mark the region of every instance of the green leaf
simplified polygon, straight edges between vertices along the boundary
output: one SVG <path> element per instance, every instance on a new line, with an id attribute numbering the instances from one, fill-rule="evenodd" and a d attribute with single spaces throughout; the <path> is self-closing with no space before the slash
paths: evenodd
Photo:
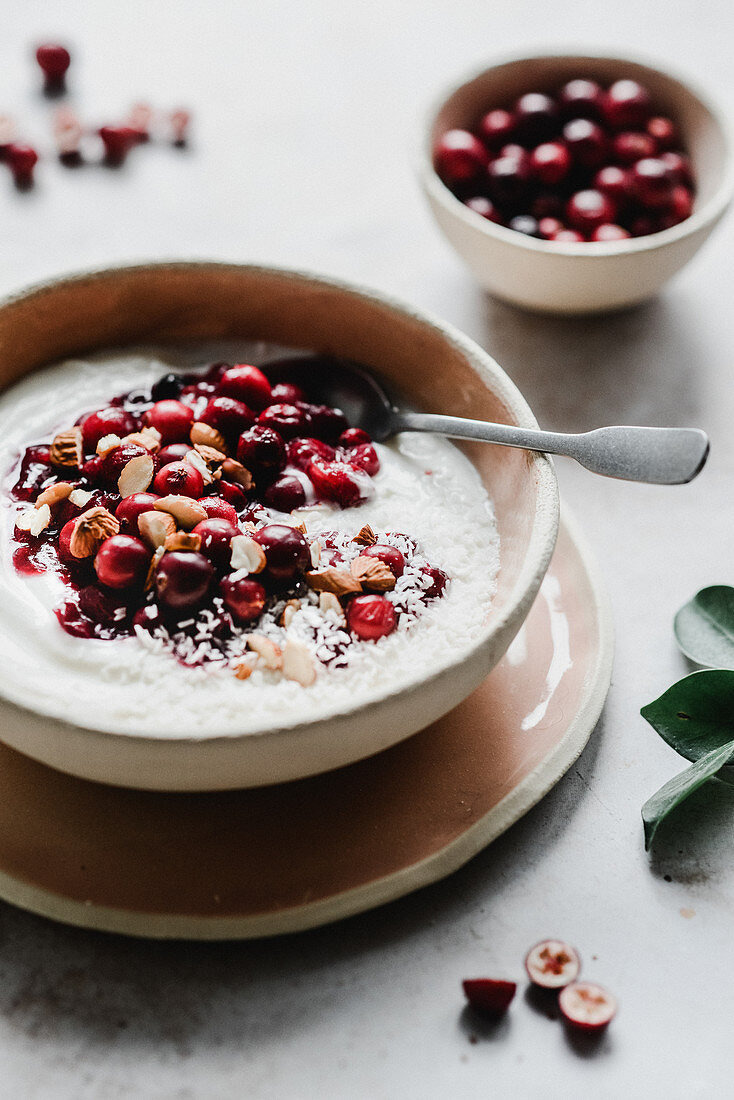
<path id="1" fill-rule="evenodd" d="M 641 714 L 667 743 L 686 759 L 695 762 L 713 750 L 719 748 L 734 739 L 734 670 L 706 670 L 693 673 L 675 684 L 656 700 L 642 708 Z"/>
<path id="2" fill-rule="evenodd" d="M 734 739 L 700 757 L 693 765 L 669 781 L 648 800 L 642 808 L 646 850 L 649 850 L 659 826 L 666 817 L 691 794 L 718 772 L 734 752 Z"/>
<path id="3" fill-rule="evenodd" d="M 698 664 L 712 668 L 734 669 L 734 587 L 720 585 L 708 587 L 698 592 L 694 598 L 680 609 L 674 619 L 674 631 L 679 647 L 685 655 Z"/>

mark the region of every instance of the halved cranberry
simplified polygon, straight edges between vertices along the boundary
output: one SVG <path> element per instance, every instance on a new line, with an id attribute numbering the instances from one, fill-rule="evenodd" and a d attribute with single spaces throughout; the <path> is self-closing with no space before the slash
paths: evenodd
<path id="1" fill-rule="evenodd" d="M 380 468 L 380 461 L 375 448 L 372 443 L 366 443 L 350 449 L 345 456 L 348 462 L 363 470 L 372 477 L 376 475 Z"/>
<path id="2" fill-rule="evenodd" d="M 567 176 L 571 167 L 571 156 L 566 146 L 560 142 L 548 142 L 540 145 L 531 152 L 530 159 L 530 169 L 533 177 L 542 183 L 551 186 L 561 183 Z"/>
<path id="3" fill-rule="evenodd" d="M 637 161 L 630 170 L 630 187 L 640 203 L 653 210 L 659 210 L 669 205 L 673 186 L 669 169 L 661 158 L 648 157 Z"/>
<path id="4" fill-rule="evenodd" d="M 201 538 L 201 551 L 218 569 L 225 569 L 229 566 L 231 557 L 231 540 L 241 533 L 235 522 L 220 518 L 209 518 L 197 524 L 193 530 L 193 534 L 198 534 Z"/>
<path id="5" fill-rule="evenodd" d="M 349 630 L 361 640 L 375 640 L 388 635 L 396 629 L 397 623 L 395 608 L 387 598 L 379 595 L 356 596 L 347 606 L 346 615 Z"/>
<path id="6" fill-rule="evenodd" d="M 169 551 L 163 555 L 157 567 L 155 581 L 157 598 L 163 609 L 174 614 L 180 614 L 194 610 L 202 603 L 207 594 L 214 571 L 211 562 L 202 554 L 197 552 Z"/>
<path id="7" fill-rule="evenodd" d="M 336 453 L 333 447 L 320 440 L 309 437 L 298 437 L 288 442 L 286 449 L 288 463 L 304 471 L 308 469 L 309 464 L 315 457 L 328 461 L 334 460 Z"/>
<path id="8" fill-rule="evenodd" d="M 143 416 L 144 423 L 159 430 L 163 444 L 188 441 L 192 423 L 194 418 L 192 410 L 189 406 L 178 400 L 164 400 L 155 403 Z"/>
<path id="9" fill-rule="evenodd" d="M 237 399 L 250 408 L 259 411 L 272 403 L 272 392 L 270 383 L 264 374 L 257 367 L 247 364 L 237 364 L 223 373 L 218 385 L 220 395 Z"/>
<path id="10" fill-rule="evenodd" d="M 286 473 L 281 475 L 266 488 L 263 498 L 264 502 L 267 506 L 282 512 L 290 512 L 297 508 L 302 507 L 306 502 L 306 492 L 302 481 L 295 475 Z"/>
<path id="11" fill-rule="evenodd" d="M 294 405 L 285 404 L 269 405 L 258 415 L 258 424 L 262 427 L 268 428 L 278 433 L 281 438 L 286 441 L 294 438 L 299 435 L 311 435 L 311 419 L 308 413 L 302 408 Z"/>
<path id="12" fill-rule="evenodd" d="M 307 403 L 301 402 L 298 407 L 307 415 L 310 426 L 310 435 L 331 444 L 335 444 L 340 435 L 349 427 L 348 422 L 342 411 L 328 405 Z"/>
<path id="13" fill-rule="evenodd" d="M 593 189 L 587 189 L 576 193 L 570 198 L 566 208 L 566 216 L 570 225 L 582 232 L 591 233 L 600 225 L 607 223 L 613 223 L 616 216 L 616 207 L 608 195 Z"/>
<path id="14" fill-rule="evenodd" d="M 170 463 L 183 461 L 185 456 L 193 450 L 192 445 L 187 443 L 177 443 L 167 445 L 155 454 L 156 465 L 159 470 Z"/>
<path id="15" fill-rule="evenodd" d="M 637 161 L 646 157 L 654 157 L 657 151 L 656 142 L 649 134 L 635 131 L 625 131 L 616 135 L 613 140 L 612 149 L 614 157 L 623 164 L 630 165 Z"/>
<path id="16" fill-rule="evenodd" d="M 223 578 L 221 582 L 221 592 L 225 606 L 236 621 L 241 624 L 257 621 L 262 613 L 266 600 L 266 592 L 262 585 L 256 581 L 246 577 L 231 575 Z"/>
<path id="17" fill-rule="evenodd" d="M 485 978 L 478 979 L 467 979 L 462 982 L 463 991 L 471 1007 L 481 1012 L 494 1016 L 502 1015 L 506 1011 L 515 995 L 517 986 L 515 982 Z"/>
<path id="18" fill-rule="evenodd" d="M 545 94 L 531 92 L 520 97 L 517 101 L 514 108 L 515 131 L 523 143 L 535 146 L 542 142 L 546 141 L 557 133 L 558 127 L 558 109 L 554 100 Z"/>
<path id="19" fill-rule="evenodd" d="M 434 166 L 437 173 L 443 181 L 450 185 L 467 183 L 480 177 L 487 165 L 487 154 L 481 143 L 473 134 L 461 129 L 452 129 L 445 132 L 437 142 L 434 151 Z"/>
<path id="20" fill-rule="evenodd" d="M 136 431 L 138 425 L 134 417 L 120 406 L 111 406 L 92 413 L 85 417 L 81 423 L 83 448 L 86 453 L 93 454 L 100 439 L 107 435 L 112 434 L 122 437 Z"/>
<path id="21" fill-rule="evenodd" d="M 575 982 L 566 986 L 559 996 L 559 1007 L 565 1022 L 575 1028 L 589 1032 L 597 1032 L 607 1026 L 617 1012 L 617 1002 L 611 993 L 598 984 L 589 982 Z"/>
<path id="22" fill-rule="evenodd" d="M 514 130 L 515 121 L 511 113 L 503 109 L 495 109 L 490 111 L 482 117 L 478 125 L 478 135 L 490 150 L 497 151 L 507 142 Z"/>
<path id="23" fill-rule="evenodd" d="M 94 567 L 100 582 L 114 589 L 123 589 L 142 583 L 147 574 L 151 556 L 150 550 L 140 539 L 130 535 L 118 534 L 106 539 L 101 545 L 94 560 Z"/>
<path id="24" fill-rule="evenodd" d="M 363 444 L 372 443 L 372 438 L 367 432 L 360 428 L 347 428 L 340 436 L 338 440 L 338 444 L 341 448 L 348 449 L 357 447 Z"/>
<path id="25" fill-rule="evenodd" d="M 66 73 L 70 65 L 71 59 L 69 51 L 62 45 L 54 43 L 47 43 L 39 46 L 36 51 L 36 59 L 47 81 L 57 85 L 62 84 Z"/>
<path id="26" fill-rule="evenodd" d="M 440 598 L 444 592 L 449 579 L 448 575 L 444 571 L 437 567 L 433 566 L 428 566 L 423 569 L 424 574 L 430 578 L 430 583 L 424 590 L 423 594 L 426 599 Z"/>
<path id="27" fill-rule="evenodd" d="M 153 484 L 154 491 L 161 496 L 172 494 L 183 495 L 197 499 L 202 495 L 204 488 L 204 483 L 201 473 L 186 461 L 179 461 L 167 465 L 161 468 L 156 475 Z"/>
<path id="28" fill-rule="evenodd" d="M 286 459 L 286 449 L 283 439 L 278 431 L 261 424 L 257 424 L 241 433 L 237 449 L 237 458 L 246 468 L 252 471 L 265 470 L 277 470 L 282 468 Z"/>
<path id="29" fill-rule="evenodd" d="M 603 96 L 602 109 L 604 119 L 611 128 L 617 130 L 628 130 L 643 127 L 650 114 L 651 102 L 649 92 L 638 82 L 626 78 L 614 83 Z"/>
<path id="30" fill-rule="evenodd" d="M 310 552 L 309 547 L 302 533 L 294 528 L 283 524 L 270 524 L 257 531 L 252 537 L 260 544 L 265 554 L 269 576 L 278 581 L 291 580 L 296 574 L 305 570 L 310 565 Z"/>
<path id="31" fill-rule="evenodd" d="M 199 498 L 198 503 L 202 505 L 210 519 L 220 519 L 229 521 L 233 525 L 237 525 L 237 512 L 231 503 L 218 496 L 205 496 Z"/>
<path id="32" fill-rule="evenodd" d="M 629 174 L 627 170 L 614 165 L 609 165 L 600 169 L 593 178 L 593 188 L 607 195 L 618 205 L 629 200 Z"/>
<path id="33" fill-rule="evenodd" d="M 607 138 L 602 128 L 589 119 L 579 118 L 567 122 L 563 129 L 563 139 L 574 163 L 582 168 L 591 169 L 598 168 L 603 162 L 607 154 Z"/>
<path id="34" fill-rule="evenodd" d="M 525 965 L 529 978 L 534 984 L 546 989 L 560 989 L 577 978 L 581 968 L 581 961 L 575 949 L 565 942 L 550 939 L 541 941 L 530 949 L 525 959 Z"/>
<path id="35" fill-rule="evenodd" d="M 130 126 L 122 125 L 105 125 L 100 128 L 98 132 L 105 149 L 105 163 L 109 166 L 121 166 L 130 151 L 137 143 L 137 136 L 135 132 Z"/>
<path id="36" fill-rule="evenodd" d="M 647 120 L 646 127 L 646 131 L 654 140 L 659 151 L 666 151 L 671 150 L 680 144 L 676 126 L 670 118 L 659 116 L 653 116 Z"/>
<path id="37" fill-rule="evenodd" d="M 257 418 L 257 414 L 243 402 L 235 398 L 226 396 L 217 396 L 210 399 L 198 419 L 220 431 L 228 442 L 234 443 L 242 432 L 253 425 Z"/>
<path id="38" fill-rule="evenodd" d="M 16 500 L 35 500 L 45 483 L 54 476 L 55 471 L 50 462 L 50 448 L 45 445 L 27 447 L 23 455 L 17 479 L 11 491 L 11 496 Z"/>
<path id="39" fill-rule="evenodd" d="M 35 149 L 29 145 L 13 143 L 5 148 L 4 158 L 8 164 L 13 175 L 15 184 L 19 188 L 29 188 L 33 181 L 33 172 L 38 160 L 38 155 Z"/>
<path id="40" fill-rule="evenodd" d="M 322 498 L 337 503 L 342 507 L 355 506 L 370 498 L 374 491 L 369 476 L 347 462 L 337 460 L 330 462 L 317 459 L 309 463 L 308 474 L 317 492 Z"/>
<path id="41" fill-rule="evenodd" d="M 273 386 L 271 394 L 272 403 L 277 404 L 281 403 L 290 404 L 294 404 L 306 401 L 306 396 L 303 390 L 297 385 L 290 383 L 279 383 Z"/>
<path id="42" fill-rule="evenodd" d="M 158 495 L 150 492 L 142 492 L 133 494 L 123 499 L 115 510 L 115 514 L 121 525 L 121 530 L 125 533 L 139 535 L 138 524 L 139 517 L 142 513 L 153 509 L 156 501 L 160 499 Z"/>
<path id="43" fill-rule="evenodd" d="M 608 242 L 628 239 L 632 236 L 626 229 L 616 224 L 602 224 L 595 229 L 591 235 L 591 240 L 595 242 Z"/>
<path id="44" fill-rule="evenodd" d="M 497 224 L 502 224 L 502 215 L 498 209 L 491 200 L 483 196 L 476 196 L 464 200 L 464 205 L 487 220 Z"/>
<path id="45" fill-rule="evenodd" d="M 567 118 L 586 118 L 598 121 L 600 117 L 604 93 L 602 88 L 595 81 L 587 79 L 574 79 L 563 85 L 558 97 L 562 112 Z"/>
<path id="46" fill-rule="evenodd" d="M 391 571 L 396 579 L 403 575 L 405 564 L 405 559 L 401 551 L 389 544 L 376 543 L 372 545 L 364 548 L 361 552 L 361 556 L 372 557 L 376 558 L 383 562 Z"/>

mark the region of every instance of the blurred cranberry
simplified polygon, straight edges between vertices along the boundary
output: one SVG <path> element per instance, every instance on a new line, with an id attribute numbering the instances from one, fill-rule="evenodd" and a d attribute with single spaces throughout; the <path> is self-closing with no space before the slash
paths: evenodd
<path id="1" fill-rule="evenodd" d="M 624 131 L 613 137 L 612 148 L 614 157 L 624 165 L 630 165 L 637 161 L 646 157 L 654 157 L 657 151 L 656 141 L 648 134 L 635 131 Z"/>
<path id="2" fill-rule="evenodd" d="M 588 119 L 579 118 L 567 122 L 563 129 L 563 138 L 574 164 L 583 168 L 592 169 L 601 166 L 607 154 L 607 138 L 600 126 Z"/>
<path id="3" fill-rule="evenodd" d="M 563 230 L 564 226 L 559 219 L 551 217 L 544 217 L 538 221 L 538 231 L 541 238 L 548 240 L 552 239 L 559 231 Z"/>
<path id="4" fill-rule="evenodd" d="M 65 77 L 71 62 L 70 52 L 64 46 L 56 43 L 46 43 L 39 46 L 36 51 L 36 59 L 44 75 L 45 89 L 46 93 L 57 93 L 63 90 L 65 83 Z"/>
<path id="5" fill-rule="evenodd" d="M 207 594 L 214 573 L 212 564 L 204 555 L 198 552 L 169 551 L 163 555 L 156 569 L 155 585 L 158 602 L 167 611 L 174 614 L 181 614 L 193 611 L 202 603 Z"/>
<path id="6" fill-rule="evenodd" d="M 445 132 L 436 144 L 434 152 L 434 164 L 436 172 L 445 183 L 452 185 L 471 182 L 481 176 L 487 164 L 487 153 L 479 140 L 466 130 L 453 129 Z"/>
<path id="7" fill-rule="evenodd" d="M 579 243 L 585 241 L 585 237 L 579 231 L 566 228 L 557 232 L 552 239 L 556 242 L 563 243 Z"/>
<path id="8" fill-rule="evenodd" d="M 530 170 L 533 177 L 542 183 L 551 186 L 561 183 L 567 176 L 571 167 L 571 158 L 566 146 L 559 142 L 548 142 L 540 145 L 531 152 L 530 159 Z"/>
<path id="9" fill-rule="evenodd" d="M 522 142 L 534 146 L 551 138 L 558 132 L 558 109 L 555 101 L 545 94 L 531 92 L 520 97 L 517 101 L 514 108 L 515 130 Z"/>
<path id="10" fill-rule="evenodd" d="M 475 196 L 464 201 L 467 207 L 486 219 L 495 223 L 501 224 L 502 218 L 500 213 L 492 202 L 487 198 L 483 196 Z"/>
<path id="11" fill-rule="evenodd" d="M 283 524 L 269 524 L 257 531 L 253 537 L 261 546 L 266 556 L 268 573 L 276 580 L 281 581 L 290 580 L 298 573 L 308 568 L 310 564 L 310 552 L 309 547 L 302 533 L 294 528 Z"/>
<path id="12" fill-rule="evenodd" d="M 372 443 L 372 438 L 367 432 L 360 428 L 347 428 L 341 435 L 338 440 L 338 445 L 343 448 L 348 449 L 368 443 Z"/>
<path id="13" fill-rule="evenodd" d="M 223 373 L 219 383 L 219 393 L 223 396 L 235 398 L 256 411 L 260 411 L 272 402 L 272 392 L 270 384 L 263 372 L 253 365 L 245 364 L 237 364 Z"/>
<path id="14" fill-rule="evenodd" d="M 105 164 L 116 167 L 122 165 L 128 154 L 137 142 L 136 132 L 128 126 L 114 125 L 107 125 L 100 128 L 98 132 L 105 149 Z"/>
<path id="15" fill-rule="evenodd" d="M 201 536 L 201 553 L 206 557 L 219 569 L 225 569 L 230 565 L 231 555 L 231 540 L 241 533 L 235 519 L 235 523 L 223 518 L 208 518 L 198 523 L 193 529 L 193 534 Z"/>
<path id="16" fill-rule="evenodd" d="M 508 227 L 514 231 L 530 237 L 539 237 L 539 226 L 537 220 L 529 215 L 517 215 L 508 222 Z"/>
<path id="17" fill-rule="evenodd" d="M 629 199 L 629 173 L 624 169 L 614 165 L 609 165 L 600 169 L 594 177 L 593 184 L 595 189 L 609 196 L 616 204 L 620 205 Z"/>
<path id="18" fill-rule="evenodd" d="M 19 188 L 23 189 L 31 186 L 33 182 L 33 172 L 38 159 L 37 152 L 29 145 L 12 143 L 5 148 L 4 158 L 7 162 L 13 175 L 15 184 Z"/>
<path id="19" fill-rule="evenodd" d="M 569 199 L 566 209 L 567 220 L 571 227 L 585 233 L 590 233 L 599 226 L 606 223 L 613 223 L 616 215 L 616 207 L 612 200 L 602 192 L 592 189 L 588 189 L 576 193 Z"/>
<path id="20" fill-rule="evenodd" d="M 687 188 L 681 185 L 677 185 L 672 190 L 668 209 L 664 215 L 664 223 L 666 228 L 679 223 L 690 217 L 693 209 L 693 196 L 691 191 Z"/>
<path id="21" fill-rule="evenodd" d="M 492 199 L 500 206 L 515 206 L 524 200 L 528 191 L 530 179 L 530 172 L 527 158 L 520 158 L 513 156 L 501 156 L 490 163 L 487 172 L 487 185 Z"/>
<path id="22" fill-rule="evenodd" d="M 632 237 L 639 237 L 649 235 L 659 231 L 659 225 L 655 218 L 648 215 L 640 215 L 633 220 L 630 227 Z"/>
<path id="23" fill-rule="evenodd" d="M 498 151 L 511 136 L 514 129 L 514 120 L 510 112 L 502 109 L 494 109 L 485 114 L 480 121 L 478 127 L 479 136 L 491 151 Z"/>
<path id="24" fill-rule="evenodd" d="M 501 157 L 513 157 L 517 159 L 522 159 L 527 161 L 528 156 L 528 151 L 519 143 L 513 142 L 505 145 L 500 149 L 498 156 Z"/>
<path id="25" fill-rule="evenodd" d="M 139 538 L 122 534 L 118 534 L 106 539 L 101 545 L 94 559 L 94 567 L 100 582 L 113 589 L 121 589 L 142 583 L 147 574 L 151 556 L 149 548 Z"/>
<path id="26" fill-rule="evenodd" d="M 157 380 L 151 387 L 151 395 L 153 402 L 155 402 L 166 399 L 174 399 L 178 398 L 185 384 L 183 379 L 178 375 L 172 372 L 169 372 Z"/>
<path id="27" fill-rule="evenodd" d="M 377 595 L 356 596 L 348 605 L 346 612 L 348 628 L 361 640 L 375 640 L 388 635 L 396 629 L 397 621 L 395 610 L 392 604 L 387 598 Z"/>
<path id="28" fill-rule="evenodd" d="M 106 435 L 113 434 L 121 437 L 137 431 L 137 422 L 131 414 L 118 406 L 111 406 L 89 414 L 82 421 L 82 440 L 85 453 L 93 454 L 100 439 Z"/>
<path id="29" fill-rule="evenodd" d="M 125 533 L 139 535 L 138 522 L 141 513 L 154 509 L 155 502 L 160 499 L 157 494 L 146 492 L 133 494 L 123 499 L 115 510 L 115 514 L 121 525 L 121 530 Z"/>
<path id="30" fill-rule="evenodd" d="M 586 79 L 573 79 L 564 85 L 560 92 L 558 97 L 562 113 L 566 118 L 585 118 L 598 121 L 601 115 L 603 96 L 603 90 L 596 82 Z"/>
<path id="31" fill-rule="evenodd" d="M 676 152 L 665 152 L 660 155 L 659 159 L 665 164 L 673 184 L 680 184 L 691 187 L 693 183 L 693 175 L 692 166 L 689 158 L 683 154 Z"/>
<path id="32" fill-rule="evenodd" d="M 194 417 L 191 408 L 179 400 L 163 400 L 156 403 L 142 415 L 144 423 L 160 432 L 162 444 L 189 441 L 189 434 Z"/>
<path id="33" fill-rule="evenodd" d="M 335 459 L 336 455 L 334 448 L 320 440 L 308 437 L 298 437 L 288 442 L 286 449 L 288 463 L 306 472 L 311 461 L 316 457 L 330 462 Z M 367 441 L 370 441 L 366 433 L 360 433 L 366 436 Z"/>
<path id="34" fill-rule="evenodd" d="M 602 107 L 604 119 L 613 130 L 643 129 L 651 111 L 651 102 L 649 92 L 635 80 L 623 79 L 614 83 L 604 95 Z"/>
<path id="35" fill-rule="evenodd" d="M 306 502 L 306 493 L 302 481 L 296 476 L 292 474 L 282 474 L 266 488 L 263 499 L 266 505 L 278 511 L 289 513 L 295 509 L 303 506 Z"/>
<path id="36" fill-rule="evenodd" d="M 671 150 L 680 145 L 680 141 L 675 124 L 669 118 L 660 116 L 653 116 L 647 120 L 646 129 L 647 133 L 652 137 L 656 144 L 658 150 L 663 151 Z"/>
<path id="37" fill-rule="evenodd" d="M 630 238 L 631 234 L 626 230 L 620 226 L 615 224 L 602 224 L 595 229 L 591 235 L 591 240 L 595 242 L 607 242 L 621 240 Z"/>
<path id="38" fill-rule="evenodd" d="M 651 209 L 658 210 L 669 205 L 673 186 L 670 172 L 667 165 L 659 158 L 645 158 L 635 163 L 630 170 L 630 186 L 633 193 L 641 204 Z"/>
<path id="39" fill-rule="evenodd" d="M 564 204 L 563 200 L 560 195 L 549 193 L 543 193 L 536 196 L 532 201 L 530 208 L 530 212 L 535 218 L 539 220 L 546 217 L 560 218 L 563 212 Z"/>
<path id="40" fill-rule="evenodd" d="M 260 618 L 266 602 L 266 592 L 262 585 L 250 578 L 233 575 L 222 578 L 221 585 L 222 598 L 227 609 L 236 621 L 241 624 L 253 622 Z"/>

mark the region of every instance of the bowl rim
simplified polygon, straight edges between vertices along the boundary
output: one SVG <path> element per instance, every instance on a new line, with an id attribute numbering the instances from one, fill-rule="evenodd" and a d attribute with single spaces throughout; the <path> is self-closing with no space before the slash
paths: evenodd
<path id="1" fill-rule="evenodd" d="M 725 212 L 734 195 L 734 125 L 695 80 L 676 68 L 662 68 L 649 55 L 633 53 L 621 55 L 580 47 L 578 51 L 539 52 L 514 52 L 498 55 L 492 63 L 473 70 L 463 78 L 455 81 L 439 96 L 434 96 L 428 111 L 424 112 L 422 134 L 417 167 L 419 176 L 428 193 L 468 227 L 498 241 L 513 245 L 534 255 L 597 258 L 637 254 L 673 244 L 715 223 Z M 552 242 L 529 237 L 487 220 L 464 205 L 440 179 L 433 165 L 431 133 L 439 112 L 458 91 L 492 71 L 531 61 L 580 61 L 586 60 L 636 65 L 657 75 L 674 81 L 691 94 L 711 117 L 722 139 L 724 150 L 724 161 L 722 177 L 714 193 L 684 221 L 673 227 L 640 237 L 608 242 Z"/>
<path id="2" fill-rule="evenodd" d="M 527 469 L 536 482 L 536 507 L 523 566 L 499 616 L 490 615 L 491 627 L 427 673 L 419 674 L 356 705 L 345 704 L 332 709 L 316 711 L 306 719 L 277 720 L 252 731 L 232 729 L 181 736 L 178 722 L 167 732 L 154 735 L 143 731 L 110 729 L 90 715 L 70 719 L 59 716 L 49 706 L 29 705 L 27 698 L 18 698 L 9 679 L 0 680 L 0 697 L 21 709 L 73 729 L 81 729 L 108 738 L 121 739 L 161 746 L 206 744 L 211 745 L 240 739 L 274 737 L 365 712 L 410 693 L 477 658 L 494 638 L 503 638 L 505 649 L 529 612 L 546 571 L 556 543 L 560 518 L 559 490 L 552 459 L 545 453 L 527 452 Z M 354 282 L 326 276 L 306 269 L 262 264 L 199 260 L 164 260 L 88 269 L 44 279 L 0 298 L 0 312 L 66 286 L 109 280 L 128 275 L 170 271 L 231 271 L 272 277 L 346 294 L 427 327 L 462 355 L 482 382 L 498 396 L 519 426 L 538 428 L 537 422 L 523 394 L 494 358 L 457 328 L 431 312 L 418 309 L 400 299 Z"/>

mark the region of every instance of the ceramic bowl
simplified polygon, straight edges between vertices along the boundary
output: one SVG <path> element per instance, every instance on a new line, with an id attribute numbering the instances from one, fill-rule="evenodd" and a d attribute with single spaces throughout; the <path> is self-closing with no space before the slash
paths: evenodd
<path id="1" fill-rule="evenodd" d="M 424 138 L 419 168 L 422 185 L 439 227 L 484 288 L 494 295 L 523 307 L 544 312 L 573 314 L 613 310 L 643 301 L 653 295 L 695 255 L 730 205 L 734 183 L 731 144 L 727 123 L 712 105 L 686 81 L 633 59 L 584 55 L 555 55 L 517 58 L 493 65 L 451 90 L 431 114 Z M 487 221 L 460 202 L 437 176 L 432 163 L 432 151 L 439 136 L 453 127 L 473 129 L 481 115 L 493 107 L 506 106 L 529 90 L 553 92 L 570 79 L 589 77 L 606 86 L 624 77 L 637 80 L 650 90 L 658 110 L 677 121 L 692 159 L 698 185 L 693 214 L 681 224 L 655 234 L 616 242 L 571 244 L 537 240 Z"/>
<path id="2" fill-rule="evenodd" d="M 205 263 L 177 263 L 117 269 L 59 279 L 0 303 L 0 383 L 3 387 L 52 361 L 130 345 L 179 345 L 198 340 L 259 340 L 336 354 L 374 367 L 415 405 L 428 410 L 536 427 L 531 411 L 511 381 L 485 352 L 451 327 L 369 292 L 311 275 L 267 268 Z M 413 679 L 389 694 L 375 689 L 370 704 L 312 714 L 286 726 L 270 717 L 256 734 L 233 731 L 205 737 L 190 731 L 164 737 L 124 733 L 106 726 L 104 714 L 88 714 L 84 727 L 30 709 L 27 700 L 14 698 L 12 676 L 0 680 L 0 694 L 12 704 L 0 733 L 6 743 L 56 768 L 89 779 L 131 787 L 168 790 L 211 790 L 263 785 L 326 771 L 378 752 L 428 725 L 467 697 L 498 662 L 527 615 L 551 557 L 557 533 L 558 505 L 555 475 L 548 457 L 508 448 L 474 443 L 463 448 L 476 466 L 495 505 L 501 543 L 498 591 L 480 635 L 462 653 L 447 652 L 431 676 L 417 668 Z"/>

